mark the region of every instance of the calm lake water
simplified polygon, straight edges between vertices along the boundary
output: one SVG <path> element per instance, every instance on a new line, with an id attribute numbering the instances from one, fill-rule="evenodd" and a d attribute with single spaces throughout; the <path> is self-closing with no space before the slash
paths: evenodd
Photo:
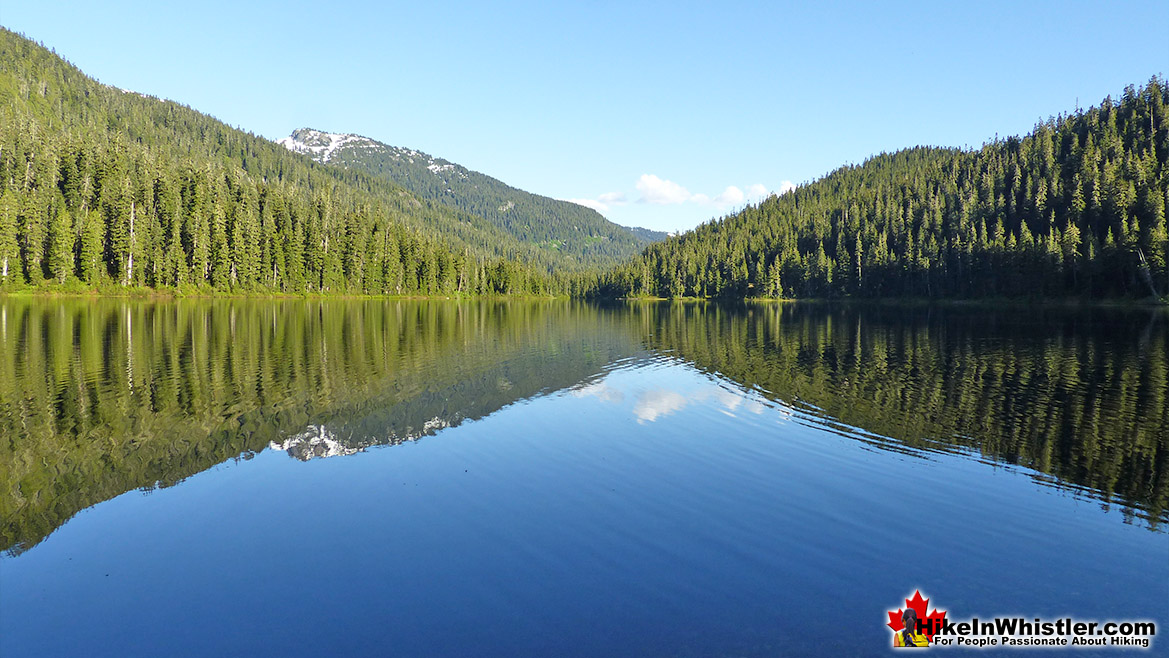
<path id="1" fill-rule="evenodd" d="M 870 655 L 889 651 L 888 615 L 918 588 L 954 618 L 1002 615 L 1152 620 L 1169 625 L 1169 316 L 1159 311 L 927 308 L 802 305 L 645 304 L 604 307 L 565 302 L 393 302 L 34 300 L 0 298 L 0 653 L 6 656 L 303 655 L 677 656 Z"/>

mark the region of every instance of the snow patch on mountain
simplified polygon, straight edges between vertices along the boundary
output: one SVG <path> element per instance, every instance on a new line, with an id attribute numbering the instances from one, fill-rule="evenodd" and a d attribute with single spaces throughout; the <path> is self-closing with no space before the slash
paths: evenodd
<path id="1" fill-rule="evenodd" d="M 132 94 L 147 99 L 155 100 L 160 102 L 164 102 L 161 98 L 124 88 L 115 88 L 119 91 L 126 94 Z"/>
<path id="2" fill-rule="evenodd" d="M 307 128 L 294 131 L 291 136 L 275 141 L 294 152 L 308 155 L 318 162 L 327 163 L 343 156 L 342 151 L 359 148 L 381 150 L 397 161 L 406 161 L 410 164 L 425 163 L 425 167 L 436 176 L 442 177 L 447 172 L 454 172 L 464 180 L 468 178 L 467 172 L 463 167 L 409 148 L 390 146 L 359 135 L 330 133 Z"/>
<path id="3" fill-rule="evenodd" d="M 294 152 L 306 154 L 321 163 L 327 163 L 339 149 L 350 146 L 376 147 L 377 143 L 367 138 L 351 134 L 341 134 L 327 133 L 310 129 L 301 129 L 293 132 L 291 136 L 278 140 L 277 143 L 282 145 Z"/>

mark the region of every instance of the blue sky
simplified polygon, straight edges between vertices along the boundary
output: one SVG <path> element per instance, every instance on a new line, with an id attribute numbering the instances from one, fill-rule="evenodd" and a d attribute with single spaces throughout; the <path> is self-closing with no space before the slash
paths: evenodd
<path id="1" fill-rule="evenodd" d="M 0 24 L 42 42 L 104 83 L 175 100 L 265 137 L 277 139 L 300 127 L 355 133 L 446 158 L 524 189 L 557 198 L 585 200 L 617 223 L 677 231 L 732 211 L 753 196 L 810 180 L 876 153 L 916 145 L 978 146 L 992 137 L 1026 133 L 1041 119 L 1093 103 L 1169 70 L 1169 2 L 689 3 L 586 2 L 582 3 L 371 3 L 220 2 L 186 3 L 119 1 L 96 3 L 8 0 L 0 4 Z"/>

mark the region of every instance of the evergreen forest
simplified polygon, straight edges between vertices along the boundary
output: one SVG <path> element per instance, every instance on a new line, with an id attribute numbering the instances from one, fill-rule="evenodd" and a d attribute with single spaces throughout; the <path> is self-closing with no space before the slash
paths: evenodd
<path id="1" fill-rule="evenodd" d="M 100 84 L 41 46 L 7 30 L 0 30 L 0 289 L 43 288 L 118 290 L 139 288 L 226 292 L 318 293 L 416 295 L 491 294 L 565 294 L 569 283 L 550 271 L 555 257 L 534 246 L 524 246 L 479 218 L 415 196 L 390 182 L 345 169 L 321 166 L 270 141 L 234 128 L 182 105 Z"/>
<path id="2" fill-rule="evenodd" d="M 0 29 L 0 290 L 45 289 L 112 292 L 141 289 L 204 293 L 360 294 L 433 296 L 522 294 L 600 297 L 799 298 L 1034 298 L 1155 299 L 1169 295 L 1169 235 L 1166 228 L 1169 86 L 1159 77 L 1092 108 L 1042 121 L 1028 136 L 994 140 L 975 150 L 918 146 L 842 167 L 812 182 L 633 253 L 629 248 L 660 235 L 623 229 L 622 238 L 586 226 L 577 240 L 555 238 L 577 219 L 536 227 L 532 218 L 559 208 L 554 200 L 528 195 L 509 208 L 503 197 L 520 191 L 501 185 L 482 191 L 477 201 L 444 205 L 439 189 L 408 189 L 392 179 L 402 164 L 390 156 L 329 166 L 174 102 L 102 85 L 43 47 L 9 31 Z M 455 175 L 462 169 L 448 163 L 434 166 Z"/>
<path id="3" fill-rule="evenodd" d="M 1164 79 L 1154 78 L 1141 88 L 1129 86 L 1118 101 L 1107 98 L 1099 106 L 1043 121 L 1027 137 L 998 139 L 976 150 L 920 147 L 878 155 L 859 165 L 842 167 L 823 178 L 646 248 L 639 259 L 601 277 L 597 295 L 724 298 L 895 297 L 943 298 L 1029 297 L 1145 298 L 1169 295 L 1169 238 L 1165 229 L 1169 181 L 1165 167 L 1169 152 L 1169 90 Z"/>

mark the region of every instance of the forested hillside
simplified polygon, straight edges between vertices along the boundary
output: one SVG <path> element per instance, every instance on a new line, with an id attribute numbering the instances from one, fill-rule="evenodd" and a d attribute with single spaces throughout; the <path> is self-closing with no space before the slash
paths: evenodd
<path id="1" fill-rule="evenodd" d="M 429 156 L 417 173 L 387 154 L 401 149 L 342 152 L 344 166 L 325 166 L 181 105 L 99 84 L 43 47 L 0 28 L 0 289 L 47 287 L 114 289 L 142 287 L 226 291 L 419 294 L 548 293 L 722 297 L 861 297 L 906 296 L 940 298 L 1056 296 L 1144 298 L 1169 295 L 1169 238 L 1167 232 L 1169 133 L 1166 81 L 1158 77 L 1094 108 L 1045 121 L 1026 137 L 994 141 L 974 151 L 921 147 L 882 155 L 645 249 L 640 256 L 597 278 L 563 273 L 600 263 L 614 264 L 645 238 L 591 215 L 561 215 L 561 202 L 532 195 L 512 199 L 502 183 Z M 436 201 L 462 181 L 480 191 L 451 208 Z M 397 176 L 424 191 L 410 191 L 389 180 Z M 557 217 L 545 226 L 532 219 L 542 213 Z"/>
<path id="2" fill-rule="evenodd" d="M 1169 90 L 1164 79 L 1156 78 L 1140 89 L 1128 87 L 1119 102 L 1106 98 L 1101 106 L 1048 120 L 1027 137 L 993 141 L 974 151 L 922 147 L 879 155 L 858 166 L 844 166 L 820 180 L 647 248 L 640 259 L 605 276 L 597 293 L 606 296 L 637 295 L 723 297 L 912 297 L 1065 296 L 1142 298 L 1169 294 L 1169 247 L 1165 219 L 1169 184 L 1164 167 L 1169 154 Z"/>
<path id="3" fill-rule="evenodd" d="M 594 210 L 577 204 L 526 192 L 481 173 L 413 149 L 392 146 L 357 135 L 327 133 L 305 128 L 293 132 L 291 136 L 278 142 L 292 150 L 309 155 L 319 162 L 364 172 L 400 185 L 419 197 L 459 209 L 482 219 L 521 243 L 538 246 L 563 258 L 562 266 L 610 266 L 635 256 L 647 243 L 664 239 L 666 234 L 645 229 L 630 229 L 610 222 Z"/>
<path id="4" fill-rule="evenodd" d="M 395 185 L 354 171 L 319 166 L 269 141 L 234 128 L 184 106 L 99 84 L 43 47 L 0 28 L 0 289 L 55 286 L 96 288 L 173 287 L 226 291 L 335 292 L 414 294 L 565 292 L 567 285 L 547 274 L 551 261 L 541 249 L 521 246 L 484 220 L 417 197 Z"/>

